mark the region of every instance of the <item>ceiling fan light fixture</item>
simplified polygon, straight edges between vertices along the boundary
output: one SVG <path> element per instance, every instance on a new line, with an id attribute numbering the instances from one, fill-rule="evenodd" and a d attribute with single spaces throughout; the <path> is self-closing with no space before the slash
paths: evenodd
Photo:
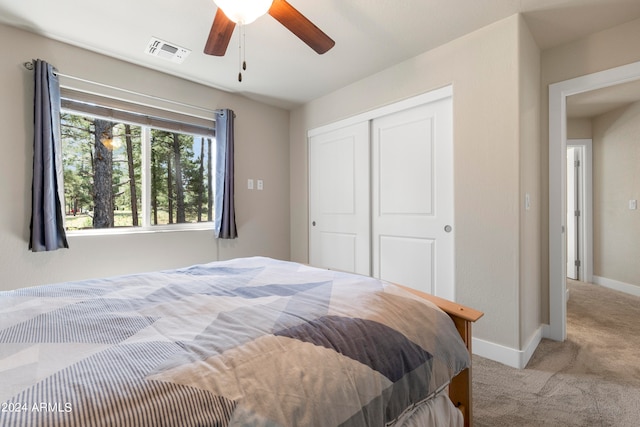
<path id="1" fill-rule="evenodd" d="M 242 25 L 250 24 L 258 18 L 268 12 L 274 0 L 214 0 L 215 5 L 220 8 L 229 19 L 237 24 Z"/>

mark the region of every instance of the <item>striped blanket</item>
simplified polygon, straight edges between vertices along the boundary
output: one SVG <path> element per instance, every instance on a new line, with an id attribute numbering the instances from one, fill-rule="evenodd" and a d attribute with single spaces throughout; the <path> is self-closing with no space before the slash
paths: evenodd
<path id="1" fill-rule="evenodd" d="M 318 269 L 295 263 L 258 257 L 211 263 L 174 270 L 28 288 L 0 293 L 0 426 L 382 426 L 400 417 L 407 409 L 433 395 L 470 363 L 468 354 L 449 317 L 434 306 L 390 284 L 366 277 Z"/>

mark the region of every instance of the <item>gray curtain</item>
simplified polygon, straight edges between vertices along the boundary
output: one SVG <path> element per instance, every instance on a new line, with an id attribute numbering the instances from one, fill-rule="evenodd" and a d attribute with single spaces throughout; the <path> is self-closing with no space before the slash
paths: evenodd
<path id="1" fill-rule="evenodd" d="M 64 227 L 64 216 L 63 212 L 64 204 L 63 177 L 60 126 L 60 92 L 58 78 L 52 66 L 44 61 L 34 60 L 35 85 L 34 104 L 34 142 L 33 165 L 32 198 L 32 211 L 29 247 L 33 252 L 50 251 L 62 248 L 69 248 Z"/>
<path id="2" fill-rule="evenodd" d="M 216 110 L 216 171 L 215 214 L 214 225 L 216 238 L 233 239 L 237 237 L 237 231 L 235 219 L 234 190 L 234 120 L 235 116 L 233 111 L 228 109 Z"/>

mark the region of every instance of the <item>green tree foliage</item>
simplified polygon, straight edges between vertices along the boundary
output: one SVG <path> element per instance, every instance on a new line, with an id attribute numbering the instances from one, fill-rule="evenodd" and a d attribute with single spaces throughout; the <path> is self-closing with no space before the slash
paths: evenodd
<path id="1" fill-rule="evenodd" d="M 63 143 L 64 173 L 66 211 L 67 215 L 74 215 L 91 210 L 93 205 L 92 189 L 93 175 L 93 153 L 92 148 L 93 142 L 91 128 L 92 122 L 82 117 L 68 114 L 63 114 L 61 118 L 62 124 L 61 130 Z"/>
<path id="2" fill-rule="evenodd" d="M 139 220 L 138 209 L 140 205 L 138 198 L 139 191 L 136 183 L 140 182 L 140 161 L 136 162 L 136 159 L 133 154 L 140 152 L 139 140 L 140 142 L 139 127 L 132 128 L 128 123 L 124 125 L 125 134 L 127 165 L 129 184 L 129 203 L 131 207 L 132 221 L 132 226 L 139 226 Z M 134 151 L 134 141 L 138 142 L 136 149 Z M 138 130 L 137 135 L 134 135 L 134 129 Z"/>
<path id="3" fill-rule="evenodd" d="M 143 136 L 142 127 L 72 114 L 64 113 L 62 119 L 63 153 L 67 223 L 67 229 L 90 228 L 104 228 L 141 225 L 142 200 L 142 154 Z M 211 221 L 212 216 L 211 141 L 200 137 L 155 129 L 149 131 L 150 139 L 150 161 L 148 178 L 151 184 L 151 203 L 150 222 L 155 225 L 190 222 Z"/>

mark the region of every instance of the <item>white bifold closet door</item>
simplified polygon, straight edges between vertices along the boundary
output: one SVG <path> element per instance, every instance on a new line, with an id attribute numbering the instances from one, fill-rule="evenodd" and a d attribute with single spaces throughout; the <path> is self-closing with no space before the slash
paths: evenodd
<path id="1" fill-rule="evenodd" d="M 359 273 L 406 285 L 449 299 L 455 300 L 454 268 L 452 97 L 450 87 L 399 107 L 383 109 L 375 116 L 309 132 L 309 260 L 312 265 Z"/>

